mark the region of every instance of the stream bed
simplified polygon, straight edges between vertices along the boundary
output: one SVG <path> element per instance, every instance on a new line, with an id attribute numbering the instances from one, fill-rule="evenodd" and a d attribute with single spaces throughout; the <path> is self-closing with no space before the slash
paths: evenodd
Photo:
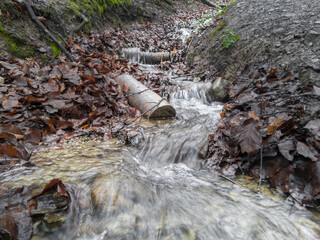
<path id="1" fill-rule="evenodd" d="M 58 148 L 36 153 L 31 160 L 37 167 L 1 176 L 1 183 L 12 186 L 31 186 L 35 183 L 43 186 L 55 177 L 61 179 L 71 194 L 71 204 L 66 222 L 61 227 L 39 231 L 34 227 L 32 240 L 43 239 L 89 239 L 93 240 L 112 239 L 158 239 L 169 240 L 178 239 L 198 240 L 220 239 L 318 239 L 320 229 L 316 215 L 305 209 L 298 207 L 274 194 L 258 194 L 250 190 L 233 184 L 219 177 L 215 172 L 203 169 L 200 151 L 206 143 L 208 134 L 215 130 L 223 106 L 218 102 L 208 103 L 203 92 L 203 83 L 184 81 L 178 78 L 175 83 L 178 88 L 170 94 L 170 102 L 177 110 L 177 118 L 173 120 L 141 121 L 143 128 L 139 128 L 132 133 L 131 146 L 125 146 L 115 140 L 74 139 Z M 267 186 L 263 186 L 262 193 L 270 192 Z"/>

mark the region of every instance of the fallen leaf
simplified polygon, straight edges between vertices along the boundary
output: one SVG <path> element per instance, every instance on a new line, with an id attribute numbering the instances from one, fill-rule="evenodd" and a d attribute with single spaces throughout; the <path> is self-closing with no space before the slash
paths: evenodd
<path id="1" fill-rule="evenodd" d="M 261 133 L 257 130 L 256 125 L 257 125 L 254 119 L 250 118 L 252 119 L 248 119 L 242 124 L 242 129 L 239 134 L 238 139 L 239 144 L 241 148 L 241 152 L 244 153 L 248 153 L 249 155 L 253 154 L 259 149 L 260 149 L 262 142 L 262 138 Z"/>
<path id="2" fill-rule="evenodd" d="M 41 193 L 34 196 L 33 197 L 32 199 L 34 199 L 45 194 L 46 193 L 55 191 L 60 195 L 62 195 L 68 197 L 70 200 L 70 195 L 65 188 L 65 187 L 61 180 L 59 179 L 52 179 L 49 184 L 47 184 Z"/>
<path id="3" fill-rule="evenodd" d="M 269 135 L 270 134 L 272 134 L 277 128 L 281 126 L 281 124 L 283 124 L 285 120 L 280 118 L 275 119 L 268 127 L 267 127 Z"/>
<path id="4" fill-rule="evenodd" d="M 248 118 L 253 118 L 255 120 L 260 121 L 260 118 L 256 116 L 256 115 L 254 111 L 250 111 L 249 113 L 248 111 Z"/>
<path id="5" fill-rule="evenodd" d="M 297 144 L 297 152 L 301 155 L 312 160 L 313 161 L 318 161 L 319 159 L 319 157 L 316 157 L 314 153 L 313 153 L 308 145 L 304 143 L 299 141 Z"/>
<path id="6" fill-rule="evenodd" d="M 287 139 L 282 142 L 278 143 L 278 148 L 280 152 L 284 157 L 290 161 L 292 161 L 294 159 L 294 155 L 293 155 L 292 151 L 296 150 L 295 149 L 294 141 L 291 139 Z"/>
<path id="7" fill-rule="evenodd" d="M 18 100 L 14 99 L 13 100 L 5 99 L 2 103 L 2 107 L 6 110 L 11 110 L 9 109 L 15 108 L 22 107 L 21 103 Z"/>
<path id="8" fill-rule="evenodd" d="M 41 138 L 41 133 L 39 129 L 35 127 L 32 127 L 28 129 L 25 136 L 25 141 L 33 144 L 38 144 L 40 142 Z"/>

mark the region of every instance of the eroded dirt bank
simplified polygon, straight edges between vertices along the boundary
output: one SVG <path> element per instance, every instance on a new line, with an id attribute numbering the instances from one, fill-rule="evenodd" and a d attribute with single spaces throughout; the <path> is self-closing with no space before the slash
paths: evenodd
<path id="1" fill-rule="evenodd" d="M 171 1 L 151 1 L 108 0 L 102 1 L 92 0 L 88 1 L 72 0 L 63 1 L 61 0 L 48 1 L 38 0 L 36 1 L 30 1 L 33 10 L 38 18 L 59 41 L 64 44 L 68 44 L 67 39 L 72 35 L 76 35 L 82 32 L 87 33 L 104 31 L 106 27 L 119 26 L 125 27 L 134 21 L 141 23 L 149 21 L 159 21 L 164 19 L 174 13 L 175 9 Z M 13 56 L 22 58 L 40 56 L 45 62 L 49 62 L 61 52 L 58 46 L 44 33 L 40 29 L 31 19 L 25 5 L 25 1 L 12 1 L 0 0 L 0 53 L 7 52 Z"/>
<path id="2" fill-rule="evenodd" d="M 207 28 L 199 38 L 193 40 L 188 56 L 189 64 L 195 66 L 196 70 L 205 69 L 207 77 L 212 78 L 221 75 L 229 79 L 227 90 L 229 98 L 221 115 L 222 119 L 218 129 L 211 137 L 208 156 L 210 165 L 218 166 L 224 174 L 244 173 L 267 180 L 282 191 L 289 194 L 299 203 L 311 206 L 319 205 L 320 176 L 319 172 L 320 94 L 319 89 L 320 49 L 319 22 L 317 17 L 320 7 L 319 1 L 248 1 L 235 1 L 233 5 L 220 20 L 216 26 Z M 229 47 L 223 48 L 221 36 L 226 33 L 231 40 L 231 35 L 227 33 L 228 28 L 235 35 L 239 35 L 239 40 L 233 41 Z"/>
<path id="3" fill-rule="evenodd" d="M 233 7 L 229 8 L 223 19 L 219 22 L 217 27 L 209 27 L 205 31 L 198 39 L 194 39 L 188 55 L 188 60 L 190 64 L 199 66 L 198 68 L 205 66 L 213 74 L 221 74 L 227 77 L 234 76 L 238 74 L 249 74 L 253 71 L 262 67 L 266 69 L 276 68 L 280 74 L 284 74 L 289 71 L 298 74 L 299 79 L 304 83 L 311 83 L 319 87 L 319 75 L 320 63 L 319 59 L 320 39 L 320 22 L 317 17 L 320 7 L 319 2 L 315 0 L 302 1 L 257 1 L 238 0 L 240 1 L 233 1 Z M 218 40 L 226 31 L 227 29 L 231 29 L 240 39 L 228 49 L 220 50 L 222 40 Z"/>

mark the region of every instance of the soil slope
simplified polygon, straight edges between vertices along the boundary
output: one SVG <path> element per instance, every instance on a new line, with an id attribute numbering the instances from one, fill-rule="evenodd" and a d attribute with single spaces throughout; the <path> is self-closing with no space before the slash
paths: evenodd
<path id="1" fill-rule="evenodd" d="M 310 82 L 320 87 L 320 21 L 318 17 L 320 10 L 320 3 L 316 0 L 307 0 L 302 2 L 297 0 L 268 0 L 264 1 L 256 0 L 240 0 L 235 2 L 234 6 L 228 10 L 223 19 L 217 27 L 208 28 L 204 34 L 199 38 L 194 40 L 188 55 L 189 64 L 196 64 L 199 68 L 205 66 L 212 72 L 217 72 L 228 77 L 252 72 L 254 69 L 258 69 L 262 66 L 267 69 L 276 68 L 280 73 L 290 71 L 299 74 L 299 79 L 304 82 Z M 240 40 L 233 44 L 228 49 L 220 50 L 222 40 L 218 39 L 228 29 L 232 29 L 233 33 L 240 36 Z M 202 36 L 206 36 L 204 40 Z"/>

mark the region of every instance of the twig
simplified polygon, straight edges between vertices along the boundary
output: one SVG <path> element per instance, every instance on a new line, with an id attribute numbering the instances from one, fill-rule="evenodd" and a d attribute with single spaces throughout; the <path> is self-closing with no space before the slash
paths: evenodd
<path id="1" fill-rule="evenodd" d="M 205 71 L 201 71 L 203 72 L 189 73 L 191 74 L 185 74 L 181 76 L 176 76 L 170 78 L 173 79 L 184 77 L 194 76 L 200 74 L 205 73 Z"/>
<path id="2" fill-rule="evenodd" d="M 215 8 L 216 6 L 216 5 L 207 0 L 201 0 L 202 3 L 210 7 Z"/>
<path id="3" fill-rule="evenodd" d="M 218 176 L 234 184 L 243 188 L 244 187 L 233 180 L 227 177 L 222 174 L 218 174 Z"/>
<path id="4" fill-rule="evenodd" d="M 69 44 L 60 33 L 55 31 L 52 29 L 51 30 L 51 31 L 58 35 L 65 44 L 66 45 L 69 47 L 70 47 Z"/>
<path id="5" fill-rule="evenodd" d="M 65 48 L 56 38 L 42 23 L 36 16 L 29 1 L 29 0 L 25 3 L 28 12 L 32 20 L 38 25 L 40 29 L 44 32 L 51 38 L 53 42 L 57 44 L 59 47 L 65 54 L 70 60 L 70 61 L 74 62 L 74 58 L 72 56 Z"/>
<path id="6" fill-rule="evenodd" d="M 81 24 L 75 29 L 75 32 L 78 32 L 83 26 L 89 22 L 87 18 L 82 14 L 80 16 L 83 20 Z"/>
<path id="7" fill-rule="evenodd" d="M 135 95 L 140 94 L 146 91 L 151 90 L 149 89 L 144 89 L 144 90 L 134 93 L 121 97 L 119 98 L 127 98 Z"/>
<path id="8" fill-rule="evenodd" d="M 154 108 L 159 106 L 161 102 L 165 100 L 163 97 L 158 103 L 151 108 L 147 110 L 139 116 L 135 118 L 132 122 L 134 122 L 138 119 L 144 116 L 145 114 L 154 109 Z"/>
<path id="9" fill-rule="evenodd" d="M 259 177 L 259 182 L 258 189 L 258 193 L 260 193 L 260 190 L 262 178 L 261 176 L 263 161 L 263 146 L 261 143 L 260 154 L 260 162 Z M 261 111 L 261 115 L 263 115 L 263 103 L 261 100 L 260 105 Z"/>
<path id="10" fill-rule="evenodd" d="M 261 145 L 260 154 L 260 162 L 259 177 L 259 182 L 258 189 L 258 193 L 261 193 L 260 190 L 262 179 L 261 175 L 263 163 L 263 148 Z"/>

